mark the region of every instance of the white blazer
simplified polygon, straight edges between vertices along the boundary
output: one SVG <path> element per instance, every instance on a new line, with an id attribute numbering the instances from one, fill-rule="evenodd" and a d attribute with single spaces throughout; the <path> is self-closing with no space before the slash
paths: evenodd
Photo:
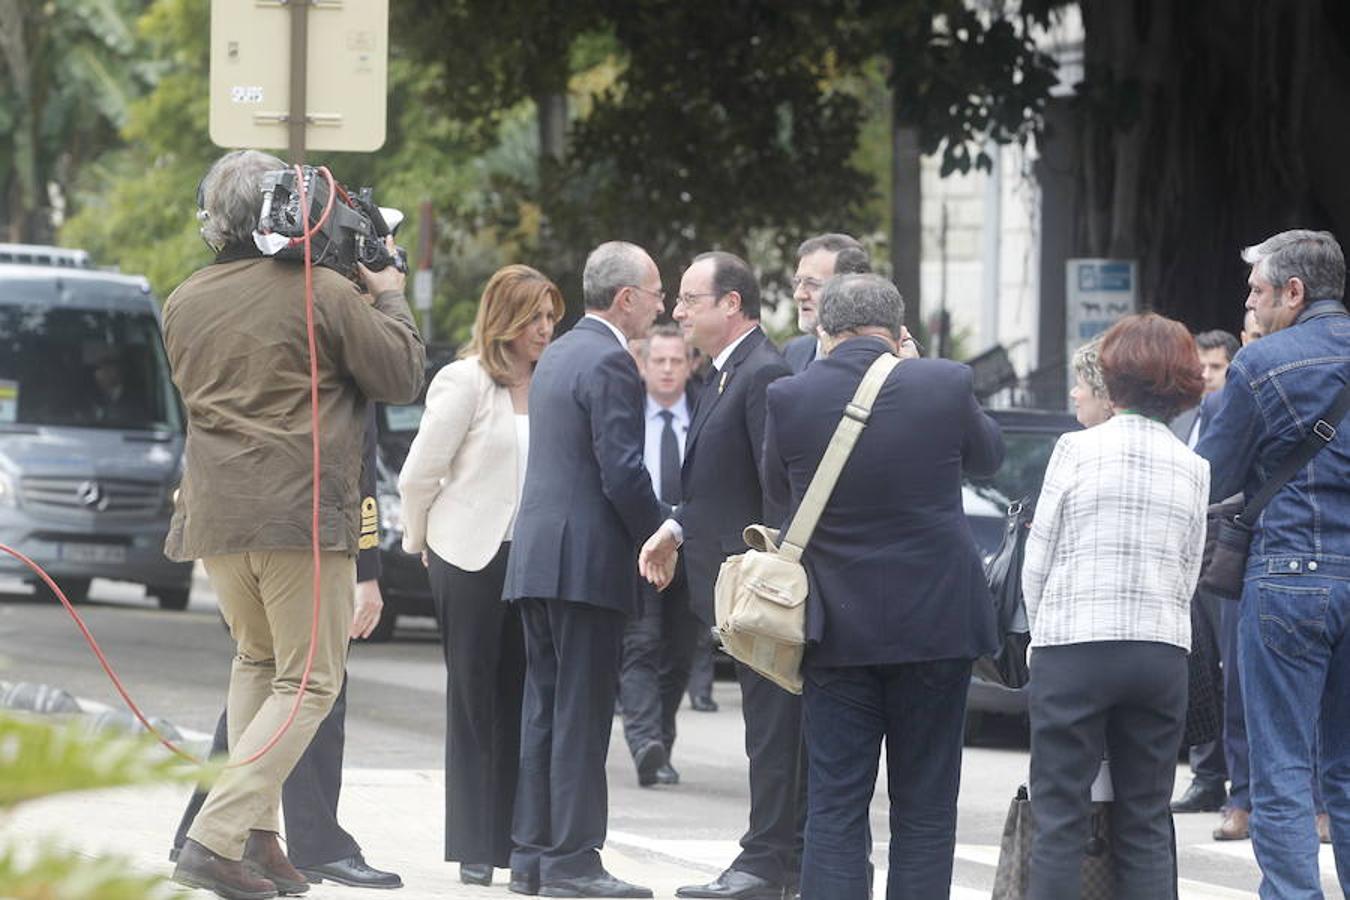
<path id="1" fill-rule="evenodd" d="M 518 437 L 509 389 L 494 382 L 475 356 L 459 360 L 441 369 L 431 382 L 421 423 L 399 477 L 404 532 L 402 544 L 405 551 L 417 554 L 428 547 L 443 559 L 466 571 L 481 571 L 493 558 L 505 539 L 519 501 Z"/>

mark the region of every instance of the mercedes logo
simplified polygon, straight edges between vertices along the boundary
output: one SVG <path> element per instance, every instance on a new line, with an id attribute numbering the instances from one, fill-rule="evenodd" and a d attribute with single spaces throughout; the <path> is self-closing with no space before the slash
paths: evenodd
<path id="1" fill-rule="evenodd" d="M 76 490 L 77 499 L 87 508 L 102 511 L 107 509 L 109 501 L 102 488 L 96 481 L 85 481 L 78 486 Z"/>

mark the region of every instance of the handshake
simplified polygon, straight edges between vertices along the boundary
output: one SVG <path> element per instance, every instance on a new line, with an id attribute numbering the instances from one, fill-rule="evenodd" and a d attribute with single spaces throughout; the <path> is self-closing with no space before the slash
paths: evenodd
<path id="1" fill-rule="evenodd" d="M 669 521 L 660 526 L 647 540 L 639 551 L 639 573 L 659 591 L 664 590 L 670 583 L 673 578 L 678 557 L 678 550 L 680 543 Z"/>

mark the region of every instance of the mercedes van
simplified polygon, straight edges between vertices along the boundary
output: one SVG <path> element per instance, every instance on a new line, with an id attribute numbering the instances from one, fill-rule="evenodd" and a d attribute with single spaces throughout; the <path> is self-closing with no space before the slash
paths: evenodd
<path id="1" fill-rule="evenodd" d="M 188 604 L 192 565 L 169 561 L 162 553 L 182 464 L 184 434 L 182 409 L 169 376 L 157 303 L 145 278 L 94 269 L 83 251 L 0 243 L 0 542 L 21 551 L 45 569 L 73 602 L 85 599 L 93 577 L 141 583 L 162 608 L 180 610 Z M 8 554 L 0 554 L 0 573 L 36 580 L 29 569 Z"/>

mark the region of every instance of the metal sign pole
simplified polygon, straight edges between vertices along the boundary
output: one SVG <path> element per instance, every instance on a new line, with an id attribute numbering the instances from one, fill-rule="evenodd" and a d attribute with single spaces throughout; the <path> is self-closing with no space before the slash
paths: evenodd
<path id="1" fill-rule="evenodd" d="M 289 148 L 289 161 L 293 164 L 304 164 L 307 116 L 306 104 L 307 78 L 307 16 L 310 0 L 282 0 L 290 5 L 290 72 L 288 124 Z"/>

